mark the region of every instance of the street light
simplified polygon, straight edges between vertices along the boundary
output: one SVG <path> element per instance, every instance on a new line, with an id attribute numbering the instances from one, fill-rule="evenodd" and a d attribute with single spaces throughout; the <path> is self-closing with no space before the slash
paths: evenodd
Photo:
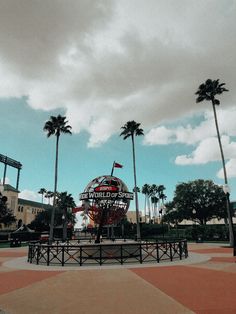
<path id="1" fill-rule="evenodd" d="M 223 190 L 226 196 L 226 204 L 228 219 L 229 229 L 229 233 L 230 243 L 233 247 L 233 255 L 236 256 L 235 238 L 234 230 L 233 225 L 233 221 L 231 212 L 230 207 L 230 188 L 228 184 L 224 184 L 222 187 Z"/>
<path id="2" fill-rule="evenodd" d="M 67 229 L 65 232 L 65 218 L 66 218 L 64 214 L 62 216 L 62 237 L 63 241 L 66 241 L 66 239 L 67 235 L 66 237 Z"/>
<path id="3" fill-rule="evenodd" d="M 194 216 L 196 215 L 196 210 L 194 209 L 193 208 L 192 213 Z M 195 225 L 196 224 L 196 220 L 194 220 Z M 196 218 L 197 217 L 195 217 L 195 218 Z"/>
<path id="4" fill-rule="evenodd" d="M 177 234 L 177 237 L 179 237 L 178 224 L 178 219 L 175 219 L 175 226 Z M 173 213 L 177 213 L 177 208 L 172 208 L 171 212 Z M 175 216 L 174 218 L 176 218 Z"/>
<path id="5" fill-rule="evenodd" d="M 197 243 L 197 239 L 196 224 L 196 209 L 194 209 L 193 208 L 192 213 L 195 218 L 194 220 L 194 224 L 193 227 L 194 225 L 192 236 L 194 240 L 194 237 Z"/>

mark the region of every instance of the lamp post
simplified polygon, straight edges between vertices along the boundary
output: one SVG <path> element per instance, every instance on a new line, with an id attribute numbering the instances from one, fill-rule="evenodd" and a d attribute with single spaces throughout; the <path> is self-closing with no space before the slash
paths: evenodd
<path id="1" fill-rule="evenodd" d="M 196 210 L 194 209 L 193 208 L 192 213 L 195 217 L 195 218 L 196 219 L 196 216 L 195 216 L 196 214 Z M 194 225 L 196 225 L 196 221 L 197 220 L 194 220 Z"/>
<path id="2" fill-rule="evenodd" d="M 226 184 L 222 186 L 224 192 L 226 196 L 226 205 L 228 218 L 229 232 L 229 236 L 230 244 L 233 248 L 233 255 L 236 256 L 235 238 L 232 215 L 230 208 L 230 188 L 228 184 Z"/>
<path id="3" fill-rule="evenodd" d="M 178 223 L 178 221 L 177 217 L 173 217 L 175 218 L 175 222 L 176 234 L 179 239 Z M 171 212 L 174 213 L 175 216 L 177 212 L 177 209 L 176 208 L 172 208 Z"/>
<path id="4" fill-rule="evenodd" d="M 62 216 L 62 223 L 63 229 L 62 227 L 63 237 L 63 241 L 67 241 L 66 240 L 67 234 L 66 236 L 67 230 L 65 232 L 65 218 L 66 218 L 64 214 Z"/>
<path id="5" fill-rule="evenodd" d="M 196 209 L 194 209 L 193 208 L 192 213 L 195 218 L 193 221 L 194 223 L 193 227 L 194 226 L 193 238 L 194 237 L 196 242 L 197 242 L 197 238 L 196 223 Z"/>

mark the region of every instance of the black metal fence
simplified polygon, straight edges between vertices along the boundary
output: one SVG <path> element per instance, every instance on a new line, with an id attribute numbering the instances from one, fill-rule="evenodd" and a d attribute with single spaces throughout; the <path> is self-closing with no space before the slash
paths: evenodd
<path id="1" fill-rule="evenodd" d="M 31 263 L 43 265 L 65 266 L 84 266 L 115 264 L 140 263 L 158 263 L 162 261 L 171 261 L 188 257 L 187 240 L 177 240 L 179 241 L 153 242 L 123 242 L 111 244 L 112 243 L 90 244 L 80 242 L 79 244 L 68 243 L 58 243 L 55 245 L 41 244 L 38 242 L 29 244 L 28 258 L 28 262 Z"/>

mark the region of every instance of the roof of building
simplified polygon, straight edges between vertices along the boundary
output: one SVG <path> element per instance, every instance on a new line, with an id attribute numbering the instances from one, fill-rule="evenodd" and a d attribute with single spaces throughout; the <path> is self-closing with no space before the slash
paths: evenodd
<path id="1" fill-rule="evenodd" d="M 21 192 L 9 184 L 4 184 L 4 191 L 12 191 L 17 193 Z"/>
<path id="2" fill-rule="evenodd" d="M 30 200 L 22 199 L 23 198 L 18 198 L 18 205 L 21 206 L 25 206 L 23 205 L 28 206 L 35 207 L 39 208 L 48 209 L 52 207 L 52 205 L 46 204 L 45 204 L 38 202 Z"/>

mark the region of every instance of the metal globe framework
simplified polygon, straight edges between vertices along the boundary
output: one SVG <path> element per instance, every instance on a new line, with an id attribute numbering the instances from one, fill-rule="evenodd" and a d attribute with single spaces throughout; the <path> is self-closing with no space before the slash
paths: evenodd
<path id="1" fill-rule="evenodd" d="M 127 187 L 124 182 L 120 179 L 116 177 L 108 175 L 103 175 L 105 176 L 100 176 L 92 180 L 86 187 L 83 193 L 80 194 L 80 199 L 82 202 L 82 207 L 87 215 L 97 224 L 101 224 L 106 225 L 113 224 L 118 222 L 124 217 L 128 210 L 130 202 L 133 198 L 133 193 L 129 192 Z"/>

